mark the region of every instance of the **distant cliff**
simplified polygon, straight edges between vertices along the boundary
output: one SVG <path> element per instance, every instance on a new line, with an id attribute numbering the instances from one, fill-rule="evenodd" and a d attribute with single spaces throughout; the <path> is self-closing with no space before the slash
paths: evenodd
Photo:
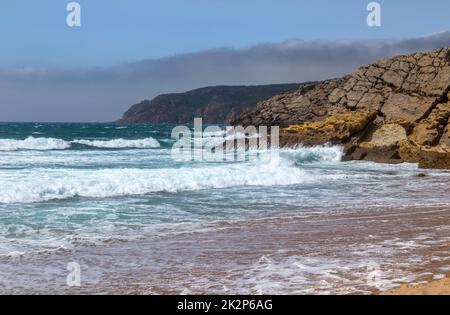
<path id="1" fill-rule="evenodd" d="M 193 90 L 183 93 L 162 94 L 151 100 L 145 100 L 131 107 L 118 122 L 122 123 L 192 123 L 195 117 L 202 117 L 204 123 L 226 123 L 236 118 L 243 110 L 255 107 L 257 103 L 275 95 L 296 90 L 300 87 L 300 84 L 276 84 L 272 85 L 250 86 L 223 86 L 207 87 Z"/>
<path id="2" fill-rule="evenodd" d="M 244 113 L 231 123 L 235 125 L 278 125 L 282 127 L 280 143 L 285 146 L 306 145 L 315 145 L 329 143 L 344 145 L 347 154 L 346 159 L 364 159 L 379 162 L 418 162 L 420 166 L 434 168 L 450 168 L 450 48 L 445 48 L 430 52 L 424 52 L 380 60 L 374 64 L 361 66 L 355 73 L 342 78 L 304 86 L 293 92 L 273 97 L 260 103 L 254 108 Z"/>

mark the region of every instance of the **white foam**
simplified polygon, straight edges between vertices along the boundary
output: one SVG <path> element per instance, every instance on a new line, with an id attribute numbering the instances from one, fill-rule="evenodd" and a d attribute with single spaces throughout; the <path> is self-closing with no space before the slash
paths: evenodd
<path id="1" fill-rule="evenodd" d="M 366 260 L 367 258 L 348 260 L 335 257 L 323 256 L 312 257 L 295 255 L 284 257 L 278 257 L 278 255 L 270 255 L 261 257 L 247 268 L 238 267 L 229 271 L 228 279 L 238 279 L 237 281 L 227 283 L 232 290 L 238 294 L 292 294 L 371 294 L 373 289 L 388 290 L 403 282 L 409 282 L 413 279 L 412 275 L 406 276 L 394 266 L 385 266 L 374 270 L 373 266 L 380 266 L 377 264 Z M 204 279 L 193 279 L 193 281 L 209 281 Z M 204 286 L 209 285 L 204 282 Z"/>
<path id="2" fill-rule="evenodd" d="M 0 139 L 0 151 L 6 151 L 29 150 L 62 150 L 70 148 L 70 143 L 61 139 L 49 138 L 41 138 L 29 137 L 23 140 L 11 139 Z"/>
<path id="3" fill-rule="evenodd" d="M 280 150 L 282 154 L 286 155 L 292 160 L 296 162 L 340 162 L 344 153 L 343 147 L 339 146 L 315 146 L 313 147 L 301 147 L 294 149 L 284 149 Z"/>
<path id="4" fill-rule="evenodd" d="M 131 140 L 124 139 L 102 140 L 75 140 L 70 143 L 76 143 L 88 146 L 100 148 L 156 148 L 160 147 L 159 142 L 155 139 L 150 137 L 150 138 Z"/>
<path id="5" fill-rule="evenodd" d="M 112 148 L 110 149 L 119 148 L 135 148 L 139 149 L 148 148 L 157 148 L 161 146 L 156 139 L 150 137 L 148 138 L 132 140 L 123 139 L 101 140 L 82 140 L 66 141 L 62 139 L 38 137 L 31 136 L 23 140 L 17 139 L 0 139 L 0 151 L 37 150 L 35 151 L 58 150 L 70 149 L 71 144 L 80 144 L 92 147 L 101 148 Z"/>
<path id="6" fill-rule="evenodd" d="M 336 175 L 315 176 L 295 166 L 294 162 L 281 157 L 279 164 L 271 160 L 242 163 L 235 163 L 213 164 L 203 163 L 195 167 L 148 169 L 129 168 L 125 169 L 99 169 L 95 170 L 83 169 L 49 169 L 17 170 L 12 171 L 4 170 L 0 171 L 0 203 L 26 203 L 68 198 L 77 196 L 86 197 L 108 197 L 130 195 L 141 195 L 156 192 L 169 192 L 190 191 L 245 186 L 264 186 L 291 185 L 314 181 L 329 180 L 327 177 Z"/>

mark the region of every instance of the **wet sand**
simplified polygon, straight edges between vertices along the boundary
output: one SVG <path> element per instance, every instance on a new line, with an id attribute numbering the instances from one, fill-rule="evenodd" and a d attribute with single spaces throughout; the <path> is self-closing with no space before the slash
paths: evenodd
<path id="1" fill-rule="evenodd" d="M 409 285 L 405 284 L 395 289 L 386 291 L 379 294 L 382 295 L 450 295 L 450 278 L 446 278 L 437 280 L 431 280 L 429 283 L 417 285 Z"/>
<path id="2" fill-rule="evenodd" d="M 0 293 L 67 294 L 309 294 L 371 294 L 392 289 L 404 283 L 418 283 L 447 274 L 450 270 L 450 207 L 421 207 L 404 209 L 354 209 L 318 214 L 312 213 L 294 217 L 265 218 L 242 221 L 222 222 L 209 225 L 206 229 L 190 232 L 143 235 L 141 239 L 125 241 L 111 240 L 100 245 L 88 245 L 81 243 L 71 250 L 34 254 L 18 257 L 0 258 Z M 77 262 L 81 268 L 81 287 L 67 287 L 66 280 L 68 273 L 66 265 L 71 262 Z"/>

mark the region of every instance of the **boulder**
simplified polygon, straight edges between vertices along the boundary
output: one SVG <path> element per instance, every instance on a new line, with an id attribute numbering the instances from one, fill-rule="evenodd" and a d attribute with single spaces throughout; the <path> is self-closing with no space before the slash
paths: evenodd
<path id="1" fill-rule="evenodd" d="M 414 129 L 410 137 L 412 141 L 422 146 L 434 146 L 438 145 L 441 140 L 443 145 L 445 142 L 445 137 L 443 137 L 444 131 L 447 132 L 446 129 L 447 124 L 450 117 L 450 102 L 446 102 L 448 103 L 438 104 L 425 119 L 421 120 Z"/>
<path id="2" fill-rule="evenodd" d="M 429 150 L 425 150 L 420 152 L 420 156 L 419 165 L 420 168 L 439 169 L 450 169 L 450 152 L 440 151 Z"/>
<path id="3" fill-rule="evenodd" d="M 305 145 L 315 145 L 327 143 L 342 143 L 364 130 L 376 115 L 376 111 L 362 110 L 355 111 L 331 115 L 324 119 L 306 122 L 298 125 L 292 125 L 286 128 L 282 129 L 280 136 L 280 145 L 285 146 L 300 144 Z"/>
<path id="4" fill-rule="evenodd" d="M 420 168 L 450 168 L 450 150 L 446 150 L 438 146 L 432 147 L 428 147 L 420 146 L 408 140 L 401 142 L 399 146 L 399 154 L 402 160 L 406 162 L 414 163 L 418 163 Z"/>
<path id="5" fill-rule="evenodd" d="M 420 119 L 432 108 L 435 98 L 431 97 L 426 97 L 414 95 L 410 95 L 401 93 L 396 93 L 391 95 L 382 108 L 381 111 L 385 117 L 387 122 L 400 119 L 408 121 L 412 123 Z"/>
<path id="6" fill-rule="evenodd" d="M 389 124 L 381 125 L 372 133 L 370 141 L 360 143 L 360 147 L 365 148 L 387 147 L 398 146 L 399 143 L 404 140 L 407 140 L 407 133 L 404 126 L 394 123 Z"/>
<path id="7" fill-rule="evenodd" d="M 398 145 L 398 154 L 401 160 L 405 162 L 414 163 L 418 163 L 420 159 L 419 152 L 420 154 L 420 148 L 409 140 L 402 140 Z"/>

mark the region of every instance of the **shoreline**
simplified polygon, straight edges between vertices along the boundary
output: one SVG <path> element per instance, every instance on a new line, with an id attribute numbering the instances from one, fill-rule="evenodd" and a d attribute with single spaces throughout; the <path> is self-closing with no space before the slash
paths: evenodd
<path id="1" fill-rule="evenodd" d="M 316 214 L 294 218 L 270 218 L 229 223 L 215 229 L 177 234 L 147 236 L 134 241 L 109 243 L 104 246 L 77 246 L 72 250 L 14 259 L 0 259 L 0 265 L 5 272 L 0 280 L 5 284 L 0 293 L 24 294 L 187 294 L 340 294 L 377 294 L 381 289 L 385 295 L 391 291 L 403 294 L 394 288 L 404 283 L 419 283 L 424 280 L 448 273 L 450 267 L 448 225 L 450 207 L 419 207 L 404 209 L 374 209 L 370 211 L 358 210 L 346 212 Z M 80 263 L 82 285 L 78 288 L 71 288 L 66 285 L 67 271 L 66 267 L 69 262 Z"/>
<path id="2" fill-rule="evenodd" d="M 439 279 L 432 279 L 426 283 L 416 284 L 403 284 L 396 288 L 389 290 L 375 293 L 378 295 L 450 295 L 450 274 L 447 274 L 445 278 Z"/>

